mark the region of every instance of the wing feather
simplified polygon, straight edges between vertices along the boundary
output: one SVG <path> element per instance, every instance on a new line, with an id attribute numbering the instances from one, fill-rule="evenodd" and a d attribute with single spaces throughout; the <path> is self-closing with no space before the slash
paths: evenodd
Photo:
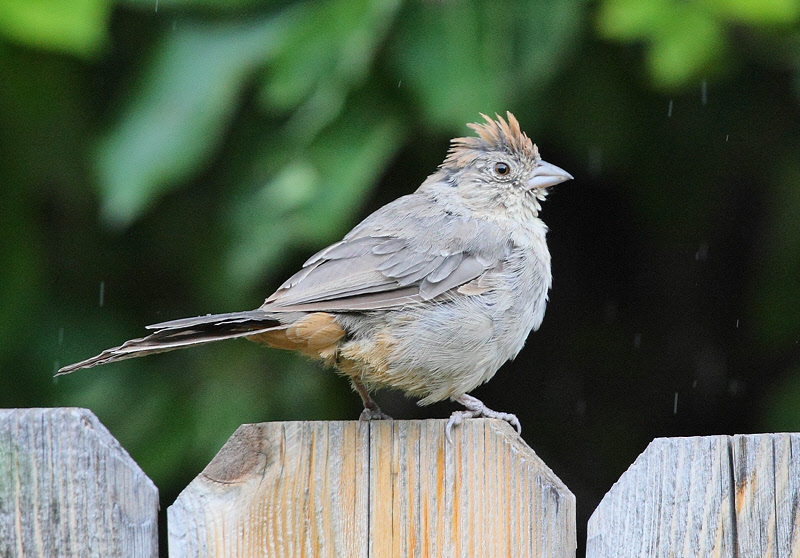
<path id="1" fill-rule="evenodd" d="M 437 282 L 432 282 L 427 278 L 422 281 L 419 288 L 421 297 L 425 300 L 430 300 L 442 294 L 451 289 L 456 288 L 480 276 L 487 269 L 476 257 L 469 256 L 464 258 L 457 268 L 451 273 Z"/>
<path id="2" fill-rule="evenodd" d="M 276 312 L 337 310 L 342 311 L 370 310 L 417 303 L 432 299 L 473 280 L 498 264 L 503 248 L 494 250 L 498 257 L 476 252 L 477 247 L 485 246 L 484 232 L 474 221 L 445 213 L 430 200 L 421 200 L 412 195 L 388 205 L 369 217 L 338 242 L 320 251 L 307 260 L 303 268 L 287 280 L 261 307 L 262 311 Z"/>
<path id="3" fill-rule="evenodd" d="M 437 268 L 445 258 L 442 256 L 436 256 L 426 261 L 424 261 L 422 265 L 418 265 L 395 277 L 396 281 L 402 286 L 405 286 L 417 283 L 421 281 Z"/>
<path id="4" fill-rule="evenodd" d="M 428 283 L 439 283 L 451 275 L 460 265 L 463 259 L 463 253 L 457 253 L 446 257 L 437 268 L 432 271 L 425 279 Z"/>

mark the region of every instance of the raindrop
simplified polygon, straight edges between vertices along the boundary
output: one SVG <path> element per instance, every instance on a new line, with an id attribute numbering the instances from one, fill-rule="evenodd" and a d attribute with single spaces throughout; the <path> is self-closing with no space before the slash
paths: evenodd
<path id="1" fill-rule="evenodd" d="M 726 137 L 725 141 L 727 142 L 729 139 L 729 134 L 727 134 Z"/>
<path id="2" fill-rule="evenodd" d="M 707 82 L 704 78 L 701 83 L 701 101 L 702 105 L 706 105 L 707 103 Z"/>
<path id="3" fill-rule="evenodd" d="M 697 251 L 695 254 L 695 261 L 705 261 L 708 256 L 708 244 L 704 243 L 699 246 Z"/>
<path id="4" fill-rule="evenodd" d="M 400 88 L 402 81 L 403 80 L 399 80 L 398 83 L 398 88 Z"/>
<path id="5" fill-rule="evenodd" d="M 591 146 L 589 150 L 589 160 L 588 171 L 590 175 L 594 177 L 600 175 L 602 170 L 603 156 L 603 152 L 602 148 L 595 146 Z"/>
<path id="6" fill-rule="evenodd" d="M 104 302 L 104 289 L 105 291 L 104 285 L 104 281 L 100 281 L 99 294 L 99 306 L 103 308 Z"/>
<path id="7" fill-rule="evenodd" d="M 642 337 L 640 333 L 636 333 L 638 334 L 635 334 L 633 344 L 635 349 L 639 349 L 641 345 L 641 337 Z"/>
<path id="8" fill-rule="evenodd" d="M 678 402 L 678 392 L 676 391 L 674 395 L 673 412 L 674 416 L 675 415 L 677 414 Z"/>
<path id="9" fill-rule="evenodd" d="M 736 321 L 736 327 L 738 330 L 740 321 L 738 318 Z"/>
<path id="10" fill-rule="evenodd" d="M 668 118 L 672 116 L 673 104 L 673 100 L 670 100 L 668 104 L 668 112 L 667 114 Z"/>
<path id="11" fill-rule="evenodd" d="M 153 13 L 157 13 L 158 11 L 158 6 L 159 0 L 156 0 L 155 3 L 155 12 Z"/>

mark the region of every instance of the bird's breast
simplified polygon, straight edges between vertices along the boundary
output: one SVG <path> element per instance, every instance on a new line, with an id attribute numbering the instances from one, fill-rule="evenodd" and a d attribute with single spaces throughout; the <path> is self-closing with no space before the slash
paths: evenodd
<path id="1" fill-rule="evenodd" d="M 552 281 L 550 254 L 543 236 L 538 240 L 523 246 L 516 245 L 500 269 L 492 303 L 496 308 L 493 318 L 497 332 L 498 350 L 505 360 L 514 358 L 522 348 L 530 332 L 540 328 L 544 317 L 549 291 Z"/>

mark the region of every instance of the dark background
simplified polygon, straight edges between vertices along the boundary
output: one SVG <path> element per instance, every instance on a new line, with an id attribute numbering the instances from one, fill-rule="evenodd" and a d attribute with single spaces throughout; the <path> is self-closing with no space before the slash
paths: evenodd
<path id="1" fill-rule="evenodd" d="M 184 316 L 254 308 L 314 251 L 337 239 L 371 210 L 416 188 L 444 157 L 450 137 L 468 134 L 465 124 L 486 113 L 513 111 L 547 160 L 570 171 L 576 180 L 555 187 L 543 210 L 553 259 L 554 287 L 544 323 L 517 359 L 474 394 L 493 408 L 518 414 L 525 439 L 578 496 L 579 547 L 584 546 L 585 522 L 605 492 L 654 437 L 800 430 L 800 4 L 793 0 L 597 0 L 483 0 L 273 2 L 252 0 L 85 0 L 38 9 L 39 1 L 1 0 L 0 43 L 0 407 L 79 406 L 92 409 L 161 489 L 162 512 L 242 422 L 356 419 L 361 403 L 342 378 L 300 358 L 240 341 L 128 361 L 52 380 L 55 369 L 142 334 L 146 324 Z M 396 418 L 447 417 L 455 405 L 419 408 L 396 393 L 384 392 L 377 399 Z"/>

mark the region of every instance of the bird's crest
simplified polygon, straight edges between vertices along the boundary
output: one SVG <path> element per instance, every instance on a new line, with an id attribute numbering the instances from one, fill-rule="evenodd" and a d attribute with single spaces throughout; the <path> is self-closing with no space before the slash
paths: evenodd
<path id="1" fill-rule="evenodd" d="M 497 151 L 504 152 L 524 158 L 539 159 L 539 154 L 537 148 L 525 133 L 521 131 L 519 123 L 512 113 L 507 112 L 507 121 L 500 116 L 496 114 L 496 121 L 481 112 L 481 115 L 487 123 L 471 123 L 466 125 L 477 133 L 477 137 L 462 137 L 453 139 L 448 154 L 441 167 L 462 167 L 470 163 L 483 153 L 490 151 Z"/>

